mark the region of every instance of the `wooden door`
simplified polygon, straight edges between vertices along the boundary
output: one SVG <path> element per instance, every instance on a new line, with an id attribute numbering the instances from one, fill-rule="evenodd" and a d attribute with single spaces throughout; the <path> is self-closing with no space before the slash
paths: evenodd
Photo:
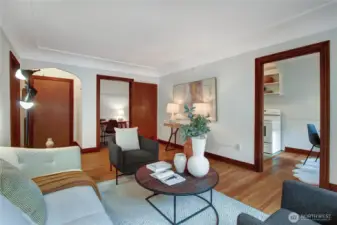
<path id="1" fill-rule="evenodd" d="M 29 130 L 30 147 L 40 148 L 44 148 L 47 138 L 52 138 L 55 144 L 55 147 L 59 147 L 70 146 L 73 142 L 73 80 L 69 79 L 54 78 L 37 76 L 32 76 L 32 86 L 37 90 L 37 94 L 34 100 L 35 104 L 30 113 L 29 120 L 30 118 L 30 126 Z"/>
<path id="2" fill-rule="evenodd" d="M 131 127 L 138 127 L 139 134 L 145 137 L 153 139 L 157 139 L 157 84 L 142 83 L 138 82 L 132 82 L 131 101 Z"/>

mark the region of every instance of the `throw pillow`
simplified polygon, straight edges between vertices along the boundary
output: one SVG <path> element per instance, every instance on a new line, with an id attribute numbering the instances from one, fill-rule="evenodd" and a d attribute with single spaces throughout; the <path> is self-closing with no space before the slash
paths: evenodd
<path id="1" fill-rule="evenodd" d="M 135 150 L 139 150 L 140 148 L 138 136 L 138 127 L 134 127 L 136 128 L 115 128 L 116 134 L 116 144 L 121 147 L 122 150 L 124 151 Z"/>
<path id="2" fill-rule="evenodd" d="M 39 225 L 44 225 L 46 220 L 47 215 L 46 208 L 43 195 L 37 185 L 30 179 L 24 176 L 19 170 L 19 169 L 2 159 L 0 159 L 0 194 L 9 200 L 11 203 L 17 207 L 31 219 L 35 223 Z"/>

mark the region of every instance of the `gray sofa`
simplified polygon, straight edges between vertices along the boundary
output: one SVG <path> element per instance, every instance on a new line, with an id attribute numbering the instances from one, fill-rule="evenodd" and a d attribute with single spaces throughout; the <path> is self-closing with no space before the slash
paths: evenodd
<path id="1" fill-rule="evenodd" d="M 116 144 L 115 135 L 112 135 L 112 140 L 108 144 L 109 151 L 110 167 L 111 172 L 113 165 L 116 169 L 116 183 L 118 186 L 118 177 L 124 175 L 128 175 L 133 174 L 142 166 L 154 162 L 158 161 L 159 155 L 159 146 L 158 142 L 150 139 L 144 138 L 143 136 L 139 136 L 139 141 L 140 149 L 138 150 L 124 151 Z M 123 174 L 119 174 L 118 172 L 119 171 Z"/>
<path id="2" fill-rule="evenodd" d="M 240 225 L 264 225 L 262 224 L 271 225 L 315 225 L 319 224 L 326 225 L 337 225 L 337 193 L 316 187 L 296 181 L 285 181 L 283 184 L 282 198 L 281 203 L 281 209 L 270 216 L 267 220 L 263 222 L 249 215 L 243 213 L 238 216 L 237 224 Z M 291 222 L 289 215 L 294 212 L 301 216 L 298 222 Z"/>

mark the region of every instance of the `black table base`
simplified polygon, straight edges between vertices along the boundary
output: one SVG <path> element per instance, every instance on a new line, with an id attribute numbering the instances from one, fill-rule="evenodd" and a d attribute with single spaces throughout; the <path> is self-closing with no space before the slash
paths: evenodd
<path id="1" fill-rule="evenodd" d="M 205 201 L 208 204 L 203 208 L 201 209 L 189 216 L 177 222 L 176 209 L 176 198 L 180 196 L 172 196 L 174 197 L 174 201 L 173 204 L 174 210 L 173 221 L 169 218 L 159 209 L 150 201 L 151 198 L 160 194 L 156 193 L 154 193 L 154 194 L 146 198 L 146 201 L 158 212 L 169 222 L 173 225 L 177 225 L 185 222 L 195 216 L 199 214 L 209 208 L 212 208 L 215 213 L 216 219 L 216 224 L 218 225 L 219 223 L 219 216 L 217 211 L 213 205 L 213 192 L 211 188 L 210 193 L 210 201 L 201 196 L 197 194 L 187 196 L 195 196 Z"/>

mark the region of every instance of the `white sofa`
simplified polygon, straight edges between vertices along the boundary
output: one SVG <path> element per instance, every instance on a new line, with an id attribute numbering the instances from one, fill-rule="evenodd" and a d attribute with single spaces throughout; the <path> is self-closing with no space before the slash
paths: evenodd
<path id="1" fill-rule="evenodd" d="M 47 218 L 46 225 L 112 225 L 111 221 L 92 187 L 76 187 L 48 194 L 44 196 L 47 210 Z M 81 170 L 81 160 L 80 149 L 77 147 L 55 148 L 49 149 L 28 149 L 22 148 L 0 147 L 0 157 L 18 168 L 27 176 L 31 178 L 48 174 L 57 173 L 62 171 L 77 170 Z M 4 197 L 0 195 L 0 225 L 31 225 L 31 222 L 27 220 L 20 210 L 13 205 Z"/>

